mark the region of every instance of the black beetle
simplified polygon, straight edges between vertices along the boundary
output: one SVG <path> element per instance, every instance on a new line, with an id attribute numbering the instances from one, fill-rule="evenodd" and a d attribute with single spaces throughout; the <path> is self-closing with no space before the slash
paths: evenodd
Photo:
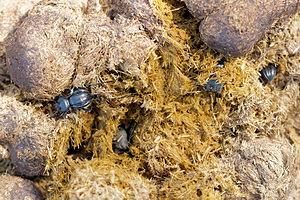
<path id="1" fill-rule="evenodd" d="M 127 129 L 126 130 L 124 124 L 123 124 L 118 127 L 118 131 L 116 135 L 114 136 L 113 143 L 113 148 L 114 152 L 120 155 L 121 154 L 126 153 L 124 152 L 129 153 L 128 144 L 130 141 L 132 137 L 132 136 L 137 124 L 134 120 L 131 124 L 131 128 Z"/>
<path id="2" fill-rule="evenodd" d="M 224 57 L 222 57 L 222 59 L 218 61 L 216 68 L 217 69 L 221 67 L 222 68 L 224 68 L 225 62 L 227 62 L 226 58 Z"/>
<path id="3" fill-rule="evenodd" d="M 213 74 L 210 75 L 209 80 L 208 82 L 203 85 L 204 90 L 209 91 L 207 92 L 217 93 L 216 96 L 217 97 L 221 97 L 221 96 L 220 92 L 224 84 L 225 83 L 220 83 L 218 79 L 217 80 L 216 76 L 214 71 Z M 219 60 L 217 65 L 216 68 L 217 69 L 221 67 L 222 68 L 224 68 L 224 63 L 227 61 L 225 57 L 224 57 L 220 60 Z"/>
<path id="4" fill-rule="evenodd" d="M 55 105 L 57 112 L 60 112 L 60 117 L 64 115 L 69 112 L 73 113 L 72 112 L 72 109 L 79 109 L 84 110 L 88 112 L 91 112 L 91 109 L 86 109 L 92 102 L 93 97 L 87 89 L 80 88 L 76 88 L 66 97 L 65 97 L 62 95 L 60 95 Z"/>
<path id="5" fill-rule="evenodd" d="M 215 79 L 210 79 L 207 83 L 203 85 L 203 86 L 205 90 L 213 93 L 217 93 L 217 97 L 221 97 L 221 96 L 220 92 L 224 84 L 225 83 L 220 83 L 219 80 Z"/>
<path id="6" fill-rule="evenodd" d="M 277 73 L 279 72 L 284 76 L 286 83 L 287 81 L 287 80 L 285 76 L 284 75 L 281 70 L 278 70 L 278 66 L 273 65 L 275 64 L 269 63 L 268 66 L 263 68 L 260 72 L 261 75 L 259 79 L 263 82 L 267 81 L 267 82 L 271 83 Z"/>

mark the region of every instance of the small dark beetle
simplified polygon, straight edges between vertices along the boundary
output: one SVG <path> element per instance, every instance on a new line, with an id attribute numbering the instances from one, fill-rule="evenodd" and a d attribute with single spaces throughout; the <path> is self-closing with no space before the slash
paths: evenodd
<path id="1" fill-rule="evenodd" d="M 126 153 L 124 152 L 129 153 L 128 143 L 129 143 L 132 137 L 132 136 L 137 124 L 134 120 L 132 124 L 131 122 L 131 128 L 127 129 L 125 129 L 125 127 L 123 124 L 118 127 L 118 131 L 114 137 L 113 142 L 113 148 L 114 152 L 120 155 L 121 154 Z"/>
<path id="2" fill-rule="evenodd" d="M 210 79 L 207 83 L 203 85 L 204 89 L 205 90 L 213 93 L 217 93 L 217 97 L 221 97 L 221 96 L 220 92 L 224 84 L 225 83 L 221 83 L 216 79 Z"/>
<path id="3" fill-rule="evenodd" d="M 84 110 L 88 112 L 91 112 L 91 109 L 86 109 L 92 102 L 92 96 L 88 90 L 80 88 L 76 89 L 75 89 L 66 97 L 60 95 L 55 105 L 57 112 L 60 112 L 60 117 L 64 115 L 69 112 L 72 113 L 72 109 L 79 109 Z"/>
<path id="4" fill-rule="evenodd" d="M 216 68 L 217 69 L 221 67 L 222 68 L 224 68 L 225 62 L 227 62 L 226 58 L 224 57 L 222 57 L 222 59 L 218 61 Z"/>
<path id="5" fill-rule="evenodd" d="M 113 144 L 113 149 L 118 149 L 120 151 L 125 151 L 129 148 L 127 146 L 129 141 L 128 140 L 128 134 L 125 128 L 126 127 L 120 126 L 119 125 L 117 133 L 114 137 Z"/>
<path id="6" fill-rule="evenodd" d="M 284 75 L 281 70 L 278 70 L 278 66 L 273 65 L 275 64 L 269 63 L 267 67 L 263 68 L 260 72 L 261 76 L 260 75 L 260 80 L 263 82 L 267 81 L 267 82 L 271 83 L 278 71 L 279 72 L 284 76 L 286 83 L 287 81 L 287 80 L 285 76 Z"/>
<path id="7" fill-rule="evenodd" d="M 217 97 L 221 97 L 221 96 L 220 92 L 224 84 L 225 83 L 220 83 L 218 79 L 217 79 L 214 71 L 210 76 L 209 79 L 209 81 L 203 85 L 204 90 L 209 91 L 207 92 L 217 93 L 216 96 Z M 217 69 L 221 67 L 222 68 L 224 68 L 224 63 L 227 61 L 225 57 L 224 57 L 220 60 L 219 60 L 217 65 L 216 68 Z"/>

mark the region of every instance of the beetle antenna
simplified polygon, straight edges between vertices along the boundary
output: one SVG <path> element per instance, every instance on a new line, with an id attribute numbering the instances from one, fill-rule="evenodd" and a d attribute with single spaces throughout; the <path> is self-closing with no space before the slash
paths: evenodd
<path id="1" fill-rule="evenodd" d="M 75 126 L 77 127 L 76 119 L 73 112 L 71 112 L 72 116 L 74 120 Z"/>
<path id="2" fill-rule="evenodd" d="M 103 82 L 98 82 L 100 83 L 92 84 L 84 84 L 85 88 L 87 86 L 93 86 L 101 84 L 103 84 Z"/>
<path id="3" fill-rule="evenodd" d="M 277 71 L 280 72 L 283 76 L 284 77 L 286 84 L 288 81 L 286 77 L 281 70 Z"/>
<path id="4" fill-rule="evenodd" d="M 87 109 L 85 108 L 79 108 L 85 111 L 90 113 L 92 110 L 92 108 Z"/>
<path id="5" fill-rule="evenodd" d="M 76 128 L 77 126 L 76 119 L 73 112 L 72 111 L 71 107 L 70 106 L 69 110 L 72 115 L 72 116 L 74 120 Z"/>
<path id="6" fill-rule="evenodd" d="M 129 132 L 128 137 L 127 135 L 128 140 L 130 140 L 136 127 L 137 123 L 135 121 L 131 124 L 133 124 Z"/>
<path id="7" fill-rule="evenodd" d="M 50 114 L 50 118 L 52 118 L 56 116 L 58 112 L 59 111 L 55 111 L 51 116 Z"/>
<path id="8" fill-rule="evenodd" d="M 263 86 L 267 85 L 266 84 L 262 77 L 259 77 L 259 79 Z"/>
<path id="9" fill-rule="evenodd" d="M 93 84 L 89 84 L 85 83 L 84 85 L 85 87 L 89 86 L 93 86 L 101 84 L 103 84 L 105 82 L 100 78 L 99 77 L 100 81 L 101 82 Z"/>

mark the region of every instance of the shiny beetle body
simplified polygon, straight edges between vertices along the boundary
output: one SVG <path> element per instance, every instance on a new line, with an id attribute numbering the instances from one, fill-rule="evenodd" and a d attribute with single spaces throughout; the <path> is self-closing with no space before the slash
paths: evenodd
<path id="1" fill-rule="evenodd" d="M 286 82 L 287 82 L 287 80 L 285 76 L 284 75 L 281 70 L 278 70 L 278 66 L 273 65 L 275 64 L 269 63 L 268 66 L 263 68 L 260 72 L 261 75 L 259 79 L 263 82 L 266 82 L 271 83 L 278 72 L 279 72 L 283 75 Z"/>
<path id="2" fill-rule="evenodd" d="M 217 80 L 216 76 L 214 71 L 210 76 L 208 82 L 203 85 L 204 90 L 205 90 L 212 93 L 217 93 L 216 96 L 217 97 L 221 97 L 221 96 L 220 92 L 224 84 L 225 83 L 220 83 L 218 79 Z M 220 68 L 224 68 L 225 66 L 225 62 L 227 61 L 225 57 L 222 58 L 222 59 L 218 61 L 216 68 L 216 69 Z"/>
<path id="3" fill-rule="evenodd" d="M 221 90 L 224 84 L 225 83 L 221 83 L 216 79 L 210 79 L 207 83 L 203 85 L 204 89 L 207 91 L 215 93 L 219 93 Z"/>
<path id="4" fill-rule="evenodd" d="M 268 64 L 268 66 L 264 68 L 260 71 L 261 77 L 261 79 L 268 81 L 270 83 L 271 83 L 275 76 L 277 72 L 277 68 L 272 64 Z"/>
<path id="5" fill-rule="evenodd" d="M 89 91 L 85 89 L 79 88 L 80 89 L 76 89 L 72 92 L 66 97 L 60 95 L 55 105 L 56 110 L 61 113 L 60 116 L 62 116 L 68 112 L 72 112 L 72 109 L 80 109 L 89 112 L 92 110 L 90 109 L 86 109 L 92 102 L 92 96 Z"/>
<path id="6" fill-rule="evenodd" d="M 125 125 L 123 124 L 119 126 L 116 135 L 114 136 L 113 143 L 113 151 L 118 154 L 120 155 L 124 153 L 130 153 L 129 150 L 128 145 L 132 137 L 132 136 L 137 124 L 135 121 L 132 121 L 132 122 L 129 128 L 127 129 L 125 129 Z"/>
<path id="7" fill-rule="evenodd" d="M 216 68 L 217 69 L 221 67 L 222 68 L 224 68 L 225 64 L 225 62 L 227 62 L 226 58 L 224 57 L 222 57 L 222 59 L 218 61 Z"/>
<path id="8" fill-rule="evenodd" d="M 123 150 L 124 151 L 128 149 L 128 147 L 127 146 L 129 141 L 128 140 L 128 136 L 127 132 L 124 127 L 120 126 L 119 125 L 117 133 L 114 138 L 114 142 L 113 143 L 115 148 L 119 149 L 121 151 Z"/>

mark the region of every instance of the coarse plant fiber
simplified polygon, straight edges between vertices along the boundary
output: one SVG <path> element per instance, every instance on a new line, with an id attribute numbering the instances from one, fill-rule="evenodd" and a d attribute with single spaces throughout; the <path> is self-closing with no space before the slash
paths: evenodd
<path id="1" fill-rule="evenodd" d="M 114 49 L 120 59 L 115 60 L 107 54 L 105 62 L 101 60 L 81 59 L 83 76 L 75 78 L 73 84 L 80 87 L 87 80 L 94 85 L 88 87 L 95 96 L 92 114 L 82 111 L 74 113 L 76 126 L 71 115 L 57 121 L 57 133 L 50 144 L 47 169 L 50 174 L 50 179 L 43 178 L 35 180 L 37 184 L 47 189 L 47 199 L 97 198 L 101 197 L 127 199 L 233 199 L 245 197 L 250 199 L 265 189 L 261 197 L 273 199 L 287 197 L 290 188 L 296 187 L 297 182 L 293 183 L 296 159 L 298 154 L 294 150 L 299 148 L 299 138 L 296 127 L 298 123 L 290 121 L 297 117 L 296 109 L 299 104 L 299 55 L 297 47 L 298 35 L 300 16 L 296 15 L 284 22 L 278 22 L 266 34 L 265 38 L 256 45 L 247 56 L 238 58 L 226 58 L 225 67 L 216 69 L 217 63 L 223 56 L 206 46 L 200 39 L 198 29 L 198 19 L 192 18 L 183 2 L 172 0 L 151 0 L 148 5 L 161 24 L 163 29 L 160 38 L 143 59 L 133 60 L 129 65 L 125 65 L 131 57 L 139 59 L 141 54 L 136 55 Z M 94 44 L 107 38 L 105 31 L 117 25 L 116 33 L 125 38 L 127 34 L 139 35 L 146 44 L 152 44 L 143 31 L 129 32 L 130 26 L 141 24 L 142 20 L 122 14 L 110 23 L 101 9 L 112 11 L 115 4 L 106 1 L 101 1 L 100 11 L 90 15 L 82 26 L 86 28 L 79 34 L 91 33 L 91 43 L 97 48 Z M 115 155 L 112 148 L 112 141 L 120 124 L 129 124 L 133 119 L 138 123 L 129 147 L 131 154 Z M 263 85 L 259 80 L 259 71 L 270 62 L 277 63 L 290 82 L 286 83 L 280 72 L 271 84 Z M 205 91 L 202 87 L 214 71 L 220 82 L 225 83 L 221 92 L 221 98 L 215 98 L 215 94 Z M 257 189 L 253 188 L 257 183 L 248 180 L 263 177 L 260 173 L 261 168 L 266 173 L 262 175 L 273 177 L 267 180 Z M 104 32 L 98 35 L 88 30 L 89 25 L 93 31 L 104 27 Z M 243 155 L 257 163 L 260 167 L 254 166 L 244 159 Z M 101 49 L 99 54 L 93 52 L 96 58 L 102 58 L 103 54 Z M 112 68 L 107 67 L 109 62 L 119 63 Z M 8 87 L 3 91 L 13 90 Z M 261 159 L 257 160 L 257 154 Z"/>
<path id="2" fill-rule="evenodd" d="M 89 161 L 73 161 L 75 169 L 71 174 L 69 184 L 65 194 L 70 199 L 122 199 L 126 198 L 133 199 L 149 199 L 154 198 L 156 188 L 152 182 L 138 174 L 136 161 L 125 160 L 113 155 L 107 159 L 102 159 L 96 158 Z"/>
<path id="3" fill-rule="evenodd" d="M 112 139 L 118 125 L 130 117 L 138 122 L 137 134 L 131 147 L 132 151 L 139 161 L 145 177 L 153 177 L 160 186 L 158 190 L 158 198 L 195 198 L 214 199 L 223 198 L 229 195 L 243 196 L 234 178 L 229 172 L 231 168 L 224 163 L 220 157 L 226 157 L 226 150 L 235 140 L 233 134 L 249 135 L 249 137 L 273 135 L 281 135 L 284 129 L 282 124 L 288 115 L 289 110 L 299 94 L 298 84 L 290 81 L 285 90 L 281 90 L 282 82 L 277 82 L 273 85 L 263 86 L 259 81 L 259 70 L 269 62 L 277 62 L 282 66 L 284 61 L 277 58 L 266 60 L 262 57 L 254 60 L 251 56 L 234 59 L 228 58 L 224 68 L 217 70 L 216 74 L 220 81 L 227 83 L 222 90 L 222 99 L 213 99 L 213 95 L 201 90 L 197 92 L 197 85 L 203 85 L 214 70 L 217 62 L 221 57 L 201 43 L 194 34 L 197 28 L 197 22 L 190 19 L 184 23 L 180 23 L 182 19 L 181 10 L 177 9 L 175 1 L 152 1 L 151 6 L 155 14 L 163 23 L 165 31 L 162 36 L 169 42 L 164 46 L 160 46 L 160 51 L 152 51 L 142 68 L 145 73 L 147 88 L 143 89 L 140 85 L 135 84 L 127 74 L 101 72 L 101 78 L 105 80 L 103 85 L 95 87 L 95 92 L 99 91 L 108 98 L 109 102 L 98 106 L 100 110 L 97 120 L 100 128 L 92 136 L 93 145 L 87 148 L 93 149 L 94 154 L 105 159 L 112 153 Z M 134 86 L 137 94 L 129 94 L 126 89 Z M 267 49 L 269 43 L 266 38 L 262 49 Z M 139 102 L 142 104 L 138 110 L 134 109 Z M 253 57 L 257 53 L 253 51 Z M 123 87 L 124 81 L 127 86 Z M 230 128 L 234 129 L 234 133 Z"/>

